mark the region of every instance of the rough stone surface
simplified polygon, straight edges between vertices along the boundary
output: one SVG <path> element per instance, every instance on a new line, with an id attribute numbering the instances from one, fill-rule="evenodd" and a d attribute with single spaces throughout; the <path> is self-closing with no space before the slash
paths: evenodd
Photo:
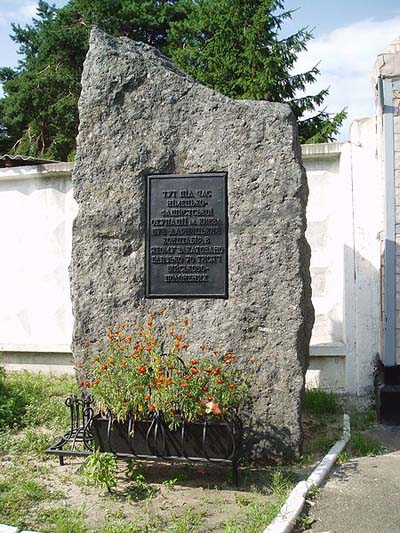
<path id="1" fill-rule="evenodd" d="M 313 320 L 309 271 L 309 248 L 305 239 L 305 213 L 308 191 L 305 174 L 301 165 L 294 117 L 287 105 L 264 102 L 231 100 L 197 83 L 151 47 L 125 38 L 113 38 L 98 30 L 93 30 L 83 73 L 77 157 L 73 177 L 74 194 L 80 209 L 73 228 L 72 291 L 75 322 L 73 344 L 75 356 L 79 356 L 84 339 L 95 339 L 102 335 L 106 326 L 123 321 L 143 303 L 149 308 L 166 307 L 179 314 L 191 316 L 192 340 L 208 342 L 223 350 L 232 350 L 241 355 L 256 358 L 252 380 L 252 401 L 245 411 L 246 441 L 256 459 L 265 460 L 272 454 L 291 456 L 299 454 L 301 443 L 301 409 L 309 341 Z M 145 175 L 158 173 L 224 172 L 228 172 L 229 210 L 229 299 L 144 300 L 144 204 Z"/>

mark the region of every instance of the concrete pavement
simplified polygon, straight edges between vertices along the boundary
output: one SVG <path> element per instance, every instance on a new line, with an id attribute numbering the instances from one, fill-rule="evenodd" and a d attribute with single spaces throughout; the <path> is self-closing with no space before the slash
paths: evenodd
<path id="1" fill-rule="evenodd" d="M 349 461 L 333 470 L 328 480 L 314 500 L 315 504 L 310 508 L 310 514 L 316 519 L 310 530 L 319 533 L 400 533 L 400 428 L 389 428 L 381 427 L 368 433 L 382 442 L 389 449 L 388 453 L 379 456 L 356 458 Z"/>

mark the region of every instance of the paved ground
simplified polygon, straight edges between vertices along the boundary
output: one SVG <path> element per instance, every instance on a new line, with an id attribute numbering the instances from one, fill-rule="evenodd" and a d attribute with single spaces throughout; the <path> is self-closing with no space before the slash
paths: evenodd
<path id="1" fill-rule="evenodd" d="M 380 456 L 355 459 L 335 469 L 315 500 L 315 505 L 309 510 L 316 520 L 311 529 L 315 532 L 344 533 L 400 533 L 400 428 L 382 428 L 369 432 L 384 443 L 389 448 L 389 453 Z"/>

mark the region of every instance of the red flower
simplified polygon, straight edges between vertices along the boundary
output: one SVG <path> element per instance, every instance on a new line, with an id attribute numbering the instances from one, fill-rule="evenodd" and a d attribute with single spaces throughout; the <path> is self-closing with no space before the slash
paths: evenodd
<path id="1" fill-rule="evenodd" d="M 143 365 L 142 365 L 138 368 L 138 372 L 141 374 L 144 374 L 146 371 L 146 367 Z"/>
<path id="2" fill-rule="evenodd" d="M 195 375 L 199 373 L 199 370 L 196 368 L 191 368 L 190 371 L 193 375 Z"/>
<path id="3" fill-rule="evenodd" d="M 191 363 L 193 366 L 199 363 L 199 360 L 195 359 L 193 359 L 192 358 Z"/>
<path id="4" fill-rule="evenodd" d="M 156 409 L 157 408 L 153 405 L 155 404 L 151 404 L 149 407 L 149 411 L 154 412 Z"/>
<path id="5" fill-rule="evenodd" d="M 253 357 L 252 357 L 249 359 L 250 363 L 254 363 L 255 362 L 255 358 Z"/>
<path id="6" fill-rule="evenodd" d="M 218 378 L 217 380 L 217 384 L 222 384 L 223 382 L 223 378 Z"/>
<path id="7" fill-rule="evenodd" d="M 235 388 L 235 384 L 234 383 L 230 383 L 229 385 L 230 389 L 234 389 Z"/>
<path id="8" fill-rule="evenodd" d="M 208 390 L 208 386 L 202 386 L 202 391 L 207 392 Z"/>
<path id="9" fill-rule="evenodd" d="M 121 362 L 121 367 L 124 368 L 127 366 L 127 363 L 125 359 L 124 358 Z"/>
<path id="10" fill-rule="evenodd" d="M 212 375 L 216 376 L 220 373 L 220 369 L 219 367 L 212 370 Z"/>
<path id="11" fill-rule="evenodd" d="M 150 395 L 146 395 L 144 398 L 145 401 L 149 401 L 150 399 Z"/>
<path id="12" fill-rule="evenodd" d="M 171 377 L 167 377 L 165 381 L 166 385 L 168 386 L 172 384 L 172 379 Z"/>

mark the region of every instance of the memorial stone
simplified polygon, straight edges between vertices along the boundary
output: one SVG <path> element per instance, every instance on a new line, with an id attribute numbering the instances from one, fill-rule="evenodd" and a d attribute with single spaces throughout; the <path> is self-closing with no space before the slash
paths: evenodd
<path id="1" fill-rule="evenodd" d="M 74 321 L 73 350 L 76 357 L 82 357 L 84 341 L 99 339 L 108 325 L 120 323 L 140 309 L 149 310 L 162 306 L 173 314 L 190 317 L 192 326 L 191 337 L 194 344 L 203 342 L 225 351 L 233 351 L 245 360 L 254 357 L 251 379 L 251 399 L 242 414 L 246 429 L 246 445 L 256 460 L 265 461 L 272 455 L 292 457 L 301 453 L 301 412 L 310 335 L 313 322 L 309 269 L 310 252 L 305 236 L 308 188 L 300 157 L 295 118 L 287 105 L 257 101 L 232 100 L 196 82 L 153 48 L 124 38 L 114 38 L 96 29 L 91 34 L 89 51 L 84 66 L 80 104 L 80 130 L 72 185 L 80 211 L 74 223 L 71 274 Z"/>

